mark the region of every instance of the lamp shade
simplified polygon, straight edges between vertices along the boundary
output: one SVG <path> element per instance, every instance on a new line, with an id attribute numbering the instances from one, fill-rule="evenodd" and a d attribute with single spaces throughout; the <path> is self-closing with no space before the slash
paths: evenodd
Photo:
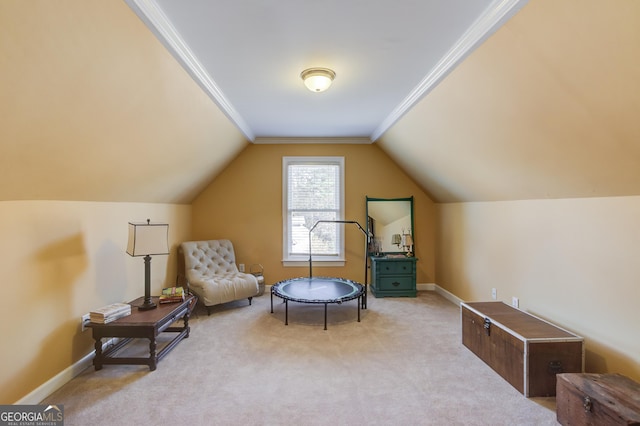
<path id="1" fill-rule="evenodd" d="M 391 244 L 394 245 L 400 245 L 402 240 L 401 239 L 401 235 L 399 234 L 393 234 L 392 237 Z"/>
<path id="2" fill-rule="evenodd" d="M 404 243 L 403 245 L 407 246 L 411 246 L 413 245 L 413 241 L 412 236 L 411 234 L 406 234 L 402 237 L 404 238 Z"/>
<path id="3" fill-rule="evenodd" d="M 168 245 L 168 224 L 154 223 L 146 222 L 148 223 L 129 223 L 128 236 L 127 253 L 132 256 L 163 255 L 169 254 Z"/>

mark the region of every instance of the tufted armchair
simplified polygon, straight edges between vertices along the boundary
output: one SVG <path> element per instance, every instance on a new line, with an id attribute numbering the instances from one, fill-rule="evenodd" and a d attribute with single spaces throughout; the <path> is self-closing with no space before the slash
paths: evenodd
<path id="1" fill-rule="evenodd" d="M 250 305 L 253 297 L 259 293 L 258 280 L 254 275 L 240 272 L 236 266 L 234 249 L 230 240 L 210 240 L 206 241 L 198 241 L 184 242 L 179 246 L 184 258 L 185 275 L 190 289 L 195 293 L 207 308 L 209 315 L 211 306 L 241 299 L 248 298 Z"/>

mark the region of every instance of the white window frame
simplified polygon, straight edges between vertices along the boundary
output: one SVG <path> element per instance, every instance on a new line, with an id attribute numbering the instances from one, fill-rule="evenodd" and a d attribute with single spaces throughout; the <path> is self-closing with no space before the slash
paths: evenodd
<path id="1" fill-rule="evenodd" d="M 297 267 L 309 265 L 309 255 L 290 255 L 288 248 L 290 235 L 289 234 L 291 227 L 289 223 L 288 200 L 288 166 L 292 164 L 330 164 L 339 166 L 339 203 L 340 203 L 337 220 L 344 220 L 345 198 L 344 157 L 332 156 L 287 156 L 283 158 L 283 178 L 282 197 L 283 203 L 282 207 L 283 225 L 283 266 L 293 266 Z M 314 265 L 319 266 L 344 266 L 345 258 L 344 224 L 336 224 L 338 231 L 338 256 L 314 256 L 312 260 Z"/>

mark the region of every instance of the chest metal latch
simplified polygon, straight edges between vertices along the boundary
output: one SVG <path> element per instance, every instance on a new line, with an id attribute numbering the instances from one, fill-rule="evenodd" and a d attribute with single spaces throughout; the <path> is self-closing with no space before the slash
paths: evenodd
<path id="1" fill-rule="evenodd" d="M 489 318 L 485 318 L 484 322 L 484 326 L 485 332 L 487 336 L 490 336 L 490 333 L 491 321 Z"/>

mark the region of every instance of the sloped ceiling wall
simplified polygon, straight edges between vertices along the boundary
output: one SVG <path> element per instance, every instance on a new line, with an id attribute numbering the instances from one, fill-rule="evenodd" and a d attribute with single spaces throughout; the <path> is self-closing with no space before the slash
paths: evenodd
<path id="1" fill-rule="evenodd" d="M 2 0 L 0 6 L 0 165 L 3 183 L 0 187 L 0 200 L 25 200 L 34 199 L 189 203 L 248 143 L 244 138 L 123 1 L 81 0 L 39 1 Z"/>
<path id="2" fill-rule="evenodd" d="M 436 88 L 382 137 L 379 143 L 438 202 L 479 201 L 640 195 L 640 2 L 632 0 L 609 2 L 594 0 L 531 0 L 522 10 L 460 65 Z"/>
<path id="3" fill-rule="evenodd" d="M 636 195 L 640 192 L 640 2 L 633 0 L 606 2 L 599 0 L 532 0 L 515 17 L 493 35 L 379 140 L 379 144 L 438 202 Z M 3 173 L 0 200 L 42 199 L 189 203 L 248 143 L 123 1 L 81 0 L 40 1 L 4 0 L 0 3 L 0 167 Z"/>

